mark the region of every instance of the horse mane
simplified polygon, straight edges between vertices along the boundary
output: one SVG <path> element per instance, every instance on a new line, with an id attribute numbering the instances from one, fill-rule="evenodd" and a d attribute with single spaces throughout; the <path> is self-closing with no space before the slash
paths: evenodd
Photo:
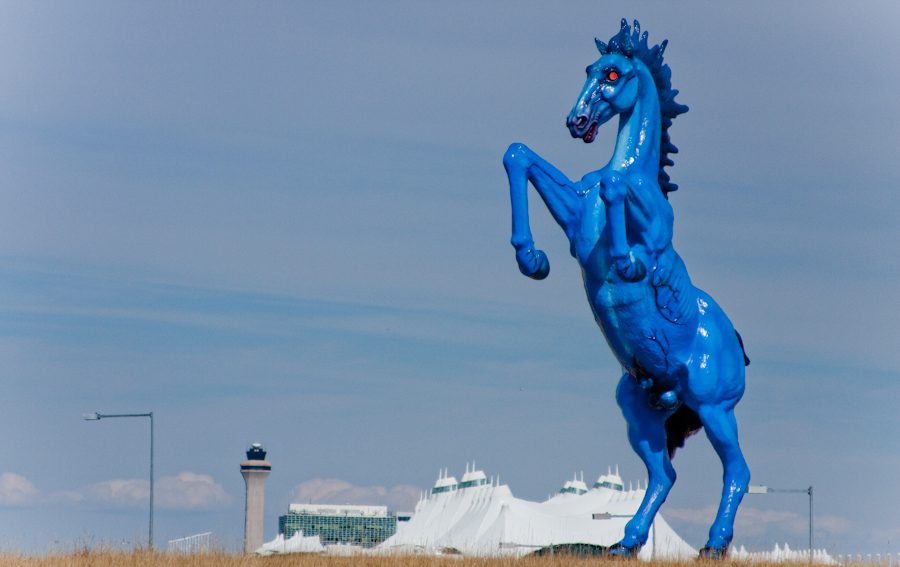
<path id="1" fill-rule="evenodd" d="M 664 168 L 675 164 L 668 155 L 677 153 L 678 149 L 671 141 L 668 131 L 674 118 L 688 111 L 688 107 L 675 101 L 678 90 L 671 87 L 671 68 L 663 62 L 663 55 L 669 40 L 664 40 L 661 44 L 648 47 L 648 32 L 641 33 L 639 21 L 635 20 L 632 28 L 623 17 L 618 33 L 609 40 L 608 44 L 595 38 L 595 42 L 601 54 L 618 53 L 630 58 L 637 58 L 648 68 L 654 80 L 659 97 L 661 120 L 660 159 L 658 174 L 658 182 L 663 195 L 668 199 L 668 193 L 677 190 L 678 186 L 670 181 L 670 177 Z"/>

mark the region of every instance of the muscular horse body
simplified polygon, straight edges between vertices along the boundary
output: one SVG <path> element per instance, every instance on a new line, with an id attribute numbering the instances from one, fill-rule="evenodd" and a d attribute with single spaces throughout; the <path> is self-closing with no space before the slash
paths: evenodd
<path id="1" fill-rule="evenodd" d="M 647 539 L 652 520 L 677 478 L 670 459 L 688 436 L 703 428 L 724 466 L 724 484 L 720 506 L 701 556 L 724 557 L 733 535 L 734 516 L 749 483 L 749 470 L 740 449 L 734 408 L 743 395 L 746 358 L 740 338 L 722 309 L 708 294 L 693 285 L 683 262 L 672 246 L 673 214 L 667 195 L 676 188 L 662 168 L 673 163 L 667 155 L 677 152 L 666 132 L 673 119 L 688 108 L 673 101 L 677 91 L 671 90 L 669 67 L 662 63 L 666 42 L 650 48 L 636 20 L 632 28 L 624 19 L 619 32 L 607 43 L 596 41 L 602 57 L 588 67 L 586 81 L 566 122 L 572 136 L 592 143 L 599 126 L 618 114 L 619 124 L 615 150 L 608 164 L 574 182 L 522 143 L 512 143 L 503 160 L 509 178 L 512 213 L 512 241 L 521 273 L 538 280 L 550 273 L 546 254 L 535 248 L 528 220 L 527 190 L 530 181 L 568 237 L 572 254 L 581 265 L 587 297 L 596 321 L 624 371 L 615 394 L 626 421 L 629 442 L 646 466 L 649 479 L 648 490 L 635 516 L 627 523 L 624 538 L 609 550 L 615 555 L 635 556 Z"/>

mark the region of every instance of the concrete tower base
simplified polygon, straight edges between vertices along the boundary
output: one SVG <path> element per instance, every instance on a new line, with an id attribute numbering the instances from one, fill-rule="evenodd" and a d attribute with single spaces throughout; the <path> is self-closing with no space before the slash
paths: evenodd
<path id="1" fill-rule="evenodd" d="M 265 460 L 266 453 L 260 444 L 254 443 L 247 452 L 247 460 L 241 463 L 240 469 L 246 485 L 244 545 L 244 553 L 252 555 L 263 543 L 264 510 L 265 496 L 265 481 L 271 471 L 271 463 Z"/>

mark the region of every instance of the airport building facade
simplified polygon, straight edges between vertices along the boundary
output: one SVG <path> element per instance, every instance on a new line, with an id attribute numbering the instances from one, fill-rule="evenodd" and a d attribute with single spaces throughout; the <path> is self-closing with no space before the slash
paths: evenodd
<path id="1" fill-rule="evenodd" d="M 279 517 L 279 533 L 287 540 L 300 531 L 305 536 L 318 536 L 322 546 L 339 544 L 359 546 L 369 548 L 378 545 L 393 535 L 397 528 L 397 516 L 388 512 L 387 506 L 367 506 L 349 505 L 343 506 L 324 504 L 291 504 L 288 513 Z"/>

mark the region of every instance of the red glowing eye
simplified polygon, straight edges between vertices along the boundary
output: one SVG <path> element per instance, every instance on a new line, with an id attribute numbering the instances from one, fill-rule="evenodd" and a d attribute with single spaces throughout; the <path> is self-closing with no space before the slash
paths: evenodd
<path id="1" fill-rule="evenodd" d="M 615 71 L 610 71 L 607 76 L 608 80 L 612 81 L 616 81 L 619 77 L 619 74 Z"/>

